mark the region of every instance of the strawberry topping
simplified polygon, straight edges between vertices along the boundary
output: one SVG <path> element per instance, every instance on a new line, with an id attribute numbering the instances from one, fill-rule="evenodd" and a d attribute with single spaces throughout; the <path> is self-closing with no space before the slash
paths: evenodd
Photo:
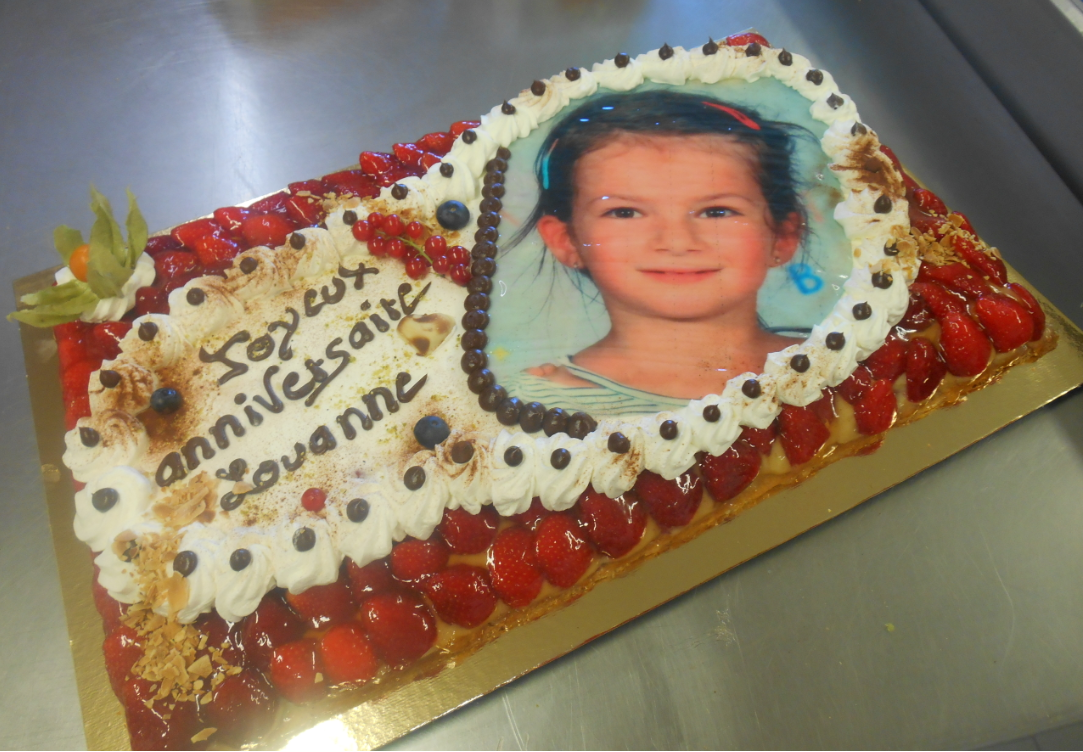
<path id="1" fill-rule="evenodd" d="M 331 628 L 320 640 L 319 647 L 320 657 L 328 678 L 332 684 L 362 684 L 372 679 L 379 669 L 379 661 L 369 639 L 365 634 L 360 624 L 354 620 Z"/>
<path id="2" fill-rule="evenodd" d="M 299 594 L 287 592 L 286 598 L 291 607 L 314 629 L 323 629 L 330 625 L 352 620 L 356 610 L 356 604 L 346 579 L 340 577 L 336 582 L 311 587 Z"/>
<path id="3" fill-rule="evenodd" d="M 940 318 L 941 330 L 940 346 L 950 371 L 957 376 L 972 377 L 982 372 L 988 364 L 992 349 L 991 343 L 976 322 L 964 313 L 950 311 Z"/>
<path id="4" fill-rule="evenodd" d="M 389 665 L 399 667 L 409 664 L 421 657 L 434 643 L 437 635 L 436 620 L 421 598 L 411 593 L 402 592 L 373 595 L 362 604 L 360 615 L 361 622 L 378 654 Z"/>
<path id="5" fill-rule="evenodd" d="M 213 690 L 211 702 L 201 707 L 208 725 L 215 727 L 222 734 L 243 743 L 263 733 L 273 722 L 277 703 L 271 687 L 263 675 L 254 669 L 248 668 L 235 675 L 228 676 Z"/>
<path id="6" fill-rule="evenodd" d="M 856 424 L 859 432 L 866 435 L 871 435 L 885 432 L 889 429 L 896 416 L 897 404 L 892 382 L 886 379 L 882 379 L 875 382 L 854 406 Z"/>
<path id="7" fill-rule="evenodd" d="M 1031 339 L 1035 327 L 1033 318 L 1024 305 L 1013 299 L 1000 295 L 990 294 L 980 298 L 975 305 L 975 311 L 981 325 L 992 342 L 997 352 L 1009 352 L 1023 345 Z"/>
<path id="8" fill-rule="evenodd" d="M 1046 316 L 1044 311 L 1038 302 L 1030 292 L 1019 283 L 1009 283 L 1006 286 L 1019 300 L 1033 317 L 1034 325 L 1034 329 L 1031 337 L 1031 341 L 1035 341 L 1041 338 L 1044 332 L 1046 321 Z"/>
<path id="9" fill-rule="evenodd" d="M 539 594 L 543 581 L 541 568 L 536 556 L 533 535 L 527 528 L 518 526 L 505 529 L 499 534 L 490 549 L 488 556 L 488 567 L 492 584 L 500 598 L 513 607 L 518 608 L 528 605 Z"/>
<path id="10" fill-rule="evenodd" d="M 492 588 L 488 571 L 483 568 L 462 564 L 456 564 L 433 575 L 425 584 L 425 592 L 435 608 L 438 615 L 446 622 L 470 628 L 484 623 L 494 611 L 497 601 L 497 597 Z"/>
<path id="11" fill-rule="evenodd" d="M 937 348 L 927 339 L 916 337 L 908 343 L 906 365 L 907 398 L 912 402 L 918 403 L 923 401 L 933 394 L 947 371 L 947 367 Z"/>
<path id="12" fill-rule="evenodd" d="M 396 579 L 406 582 L 420 582 L 446 566 L 449 556 L 449 550 L 447 544 L 437 536 L 433 536 L 426 540 L 408 539 L 396 545 L 390 555 L 391 570 Z"/>
<path id="13" fill-rule="evenodd" d="M 801 407 L 784 404 L 779 417 L 781 441 L 788 460 L 793 465 L 800 465 L 810 460 L 826 442 L 830 435 L 829 429 L 824 425 L 811 407 Z"/>
<path id="14" fill-rule="evenodd" d="M 439 533 L 452 552 L 462 554 L 476 554 L 486 551 L 495 538 L 499 521 L 499 514 L 490 506 L 484 506 L 479 514 L 474 515 L 461 508 L 453 510 L 445 509 L 439 528 Z"/>
<path id="15" fill-rule="evenodd" d="M 703 493 L 703 484 L 699 476 L 689 471 L 672 480 L 667 480 L 651 471 L 643 471 L 637 479 L 634 490 L 639 499 L 645 504 L 650 515 L 663 527 L 679 527 L 689 524 L 701 504 Z"/>
<path id="16" fill-rule="evenodd" d="M 582 532 L 578 521 L 570 513 L 562 512 L 553 514 L 542 520 L 535 531 L 535 555 L 547 580 L 556 586 L 564 588 L 571 587 L 585 574 L 593 559 L 594 552 Z"/>
<path id="17" fill-rule="evenodd" d="M 648 516 L 644 505 L 631 494 L 622 495 L 614 499 L 589 487 L 579 498 L 580 516 L 585 532 L 601 553 L 614 559 L 622 557 L 633 549 L 640 541 L 644 533 Z"/>
<path id="18" fill-rule="evenodd" d="M 758 473 L 762 462 L 760 453 L 746 441 L 738 440 L 725 452 L 720 456 L 705 455 L 699 463 L 709 493 L 719 502 L 726 501 L 735 497 L 753 481 Z"/>
<path id="19" fill-rule="evenodd" d="M 274 649 L 270 665 L 270 680 L 281 695 L 291 702 L 298 704 L 317 699 L 325 693 L 327 683 L 322 681 L 324 669 L 316 640 L 307 638 L 282 645 Z"/>
<path id="20" fill-rule="evenodd" d="M 266 669 L 270 664 L 273 650 L 277 647 L 297 639 L 305 632 L 305 624 L 282 600 L 278 593 L 272 592 L 264 596 L 256 610 L 242 621 L 242 641 L 246 652 L 253 664 L 260 669 Z"/>

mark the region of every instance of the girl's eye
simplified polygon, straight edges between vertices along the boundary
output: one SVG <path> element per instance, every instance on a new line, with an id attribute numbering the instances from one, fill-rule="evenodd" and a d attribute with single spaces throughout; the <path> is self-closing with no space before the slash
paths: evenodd
<path id="1" fill-rule="evenodd" d="M 626 207 L 619 207 L 607 211 L 604 216 L 612 217 L 620 219 L 630 219 L 638 216 L 637 210 Z"/>
<path id="2" fill-rule="evenodd" d="M 735 211 L 729 208 L 723 207 L 710 207 L 701 211 L 701 216 L 708 218 L 723 218 L 737 215 Z"/>

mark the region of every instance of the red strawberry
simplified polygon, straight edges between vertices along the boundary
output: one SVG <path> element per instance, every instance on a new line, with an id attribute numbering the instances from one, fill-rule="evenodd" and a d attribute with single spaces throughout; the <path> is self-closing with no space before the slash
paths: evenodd
<path id="1" fill-rule="evenodd" d="M 178 250 L 182 247 L 180 243 L 174 239 L 171 235 L 161 235 L 148 238 L 144 251 L 153 258 L 157 257 L 159 254 L 174 250 Z"/>
<path id="2" fill-rule="evenodd" d="M 934 317 L 932 312 L 923 299 L 916 291 L 910 290 L 909 305 L 902 319 L 897 326 L 901 329 L 913 332 L 924 331 L 932 322 Z"/>
<path id="3" fill-rule="evenodd" d="M 240 233 L 240 227 L 244 220 L 248 218 L 251 214 L 250 209 L 239 207 L 222 207 L 213 212 L 214 220 L 218 222 L 227 233 L 232 236 Z"/>
<path id="4" fill-rule="evenodd" d="M 254 665 L 262 670 L 266 670 L 270 663 L 274 648 L 297 639 L 305 632 L 305 624 L 283 601 L 278 593 L 272 592 L 264 596 L 256 610 L 242 621 L 241 630 L 243 644 L 246 652 Z"/>
<path id="5" fill-rule="evenodd" d="M 458 121 L 450 126 L 449 131 L 452 136 L 456 138 L 461 135 L 464 131 L 476 128 L 480 125 L 480 121 Z"/>
<path id="6" fill-rule="evenodd" d="M 912 200 L 926 213 L 932 215 L 943 216 L 948 213 L 947 207 L 941 199 L 930 190 L 922 188 L 918 188 L 912 191 Z"/>
<path id="7" fill-rule="evenodd" d="M 965 215 L 958 211 L 949 213 L 949 217 L 958 217 L 960 222 L 959 228 L 965 231 L 976 237 L 977 235 L 976 231 Z"/>
<path id="8" fill-rule="evenodd" d="M 393 590 L 396 586 L 387 563 L 386 559 L 378 559 L 360 568 L 353 560 L 347 560 L 347 572 L 354 597 L 359 602 L 369 595 Z"/>
<path id="9" fill-rule="evenodd" d="M 324 176 L 323 181 L 330 190 L 340 195 L 350 194 L 362 197 L 376 197 L 379 193 L 379 189 L 375 182 L 360 170 L 346 170 Z"/>
<path id="10" fill-rule="evenodd" d="M 822 395 L 820 399 L 808 405 L 820 421 L 828 425 L 838 417 L 834 402 L 833 394 L 831 390 L 824 388 L 821 393 Z"/>
<path id="11" fill-rule="evenodd" d="M 65 400 L 87 395 L 90 375 L 100 367 L 100 361 L 92 360 L 84 360 L 73 363 L 61 374 L 62 392 Z"/>
<path id="12" fill-rule="evenodd" d="M 395 143 L 392 148 L 395 155 L 403 164 L 409 167 L 419 167 L 421 163 L 421 159 L 425 151 L 424 149 L 412 143 Z"/>
<path id="13" fill-rule="evenodd" d="M 289 192 L 294 195 L 305 193 L 311 196 L 319 198 L 329 191 L 323 180 L 311 179 L 309 180 L 301 181 L 290 183 L 288 187 Z"/>
<path id="14" fill-rule="evenodd" d="M 207 636 L 206 647 L 220 650 L 227 661 L 233 665 L 241 665 L 247 660 L 242 644 L 242 639 L 240 623 L 227 622 L 214 611 L 200 617 L 196 624 L 199 631 Z"/>
<path id="15" fill-rule="evenodd" d="M 91 325 L 79 320 L 56 325 L 53 329 L 54 338 L 59 342 L 71 339 L 78 340 L 84 339 L 89 333 Z"/>
<path id="16" fill-rule="evenodd" d="M 60 364 L 62 371 L 67 369 L 73 364 L 82 360 L 90 360 L 92 357 L 90 346 L 85 338 L 74 338 L 58 339 L 58 355 Z"/>
<path id="17" fill-rule="evenodd" d="M 937 348 L 928 340 L 920 337 L 916 337 L 908 343 L 906 366 L 907 397 L 911 402 L 919 403 L 931 396 L 948 370 Z"/>
<path id="18" fill-rule="evenodd" d="M 493 587 L 501 598 L 512 607 L 519 608 L 527 605 L 539 594 L 543 581 L 541 569 L 535 553 L 533 533 L 524 527 L 516 526 L 504 530 L 498 535 L 489 552 L 488 559 L 488 566 Z"/>
<path id="19" fill-rule="evenodd" d="M 366 175 L 378 175 L 388 171 L 398 165 L 398 159 L 392 154 L 376 152 L 362 152 L 359 157 L 360 168 Z"/>
<path id="20" fill-rule="evenodd" d="M 136 663 L 143 655 L 143 647 L 141 639 L 133 628 L 121 625 L 110 632 L 104 641 L 103 648 L 107 671 L 115 693 L 120 694 L 124 684 Z"/>
<path id="21" fill-rule="evenodd" d="M 122 693 L 122 700 L 125 706 L 127 724 L 132 750 L 174 750 L 204 748 L 205 742 L 194 746 L 190 738 L 201 729 L 195 702 L 178 702 L 170 709 L 171 701 L 156 700 L 149 709 L 144 702 L 154 699 L 157 686 L 141 678 L 134 678 L 125 684 Z"/>
<path id="22" fill-rule="evenodd" d="M 1008 352 L 1021 346 L 1030 340 L 1034 331 L 1034 320 L 1023 304 L 1005 296 L 993 294 L 981 297 L 974 306 L 979 321 L 998 352 Z"/>
<path id="23" fill-rule="evenodd" d="M 197 273 L 200 268 L 199 258 L 193 253 L 185 251 L 171 251 L 163 253 L 155 258 L 156 280 L 159 284 L 175 279 L 189 279 Z"/>
<path id="24" fill-rule="evenodd" d="M 434 132 L 426 135 L 417 140 L 417 145 L 426 151 L 441 156 L 446 155 L 452 147 L 454 142 L 454 137 L 451 133 L 443 132 Z"/>
<path id="25" fill-rule="evenodd" d="M 446 622 L 472 628 L 485 622 L 495 609 L 497 597 L 492 588 L 488 571 L 483 568 L 462 564 L 456 564 L 433 575 L 425 584 L 425 591 L 440 617 Z"/>
<path id="26" fill-rule="evenodd" d="M 871 435 L 887 431 L 895 420 L 897 405 L 892 382 L 886 379 L 882 379 L 875 382 L 871 387 L 854 406 L 857 428 L 862 434 Z"/>
<path id="27" fill-rule="evenodd" d="M 274 248 L 285 244 L 287 237 L 295 229 L 293 223 L 286 218 L 277 214 L 257 214 L 245 219 L 241 226 L 241 233 L 250 246 L 266 246 Z"/>
<path id="28" fill-rule="evenodd" d="M 421 167 L 426 171 L 434 165 L 439 164 L 442 160 L 442 156 L 431 152 L 425 152 L 422 157 L 421 162 Z"/>
<path id="29" fill-rule="evenodd" d="M 214 219 L 205 218 L 192 221 L 175 227 L 171 232 L 171 236 L 180 244 L 189 248 L 195 248 L 195 242 L 201 238 L 216 232 L 221 232 L 222 228 Z"/>
<path id="30" fill-rule="evenodd" d="M 337 581 L 324 585 L 313 586 L 299 594 L 287 592 L 286 599 L 290 606 L 314 629 L 323 629 L 330 625 L 348 621 L 354 618 L 357 606 L 346 580 L 340 577 Z"/>
<path id="31" fill-rule="evenodd" d="M 389 187 L 400 181 L 407 176 L 416 176 L 420 175 L 420 167 L 416 168 L 411 168 L 403 165 L 393 167 L 389 170 L 376 176 L 376 183 L 382 187 Z"/>
<path id="32" fill-rule="evenodd" d="M 293 196 L 286 202 L 287 215 L 299 226 L 303 227 L 314 226 L 324 219 L 325 213 L 321 202 L 317 199 L 304 196 Z"/>
<path id="33" fill-rule="evenodd" d="M 326 692 L 326 683 L 319 680 L 324 671 L 316 640 L 309 638 L 283 644 L 273 651 L 270 667 L 270 680 L 279 693 L 289 701 L 298 704 L 319 698 Z"/>
<path id="34" fill-rule="evenodd" d="M 921 296 L 938 320 L 942 321 L 944 316 L 950 312 L 966 315 L 965 302 L 958 296 L 948 291 L 938 283 L 932 282 L 914 282 L 911 286 L 911 290 Z"/>
<path id="35" fill-rule="evenodd" d="M 898 170 L 902 173 L 903 169 L 901 162 L 890 147 L 881 144 L 879 148 L 881 152 L 889 158 L 896 168 Z"/>
<path id="36" fill-rule="evenodd" d="M 820 420 L 810 407 L 800 407 L 784 404 L 779 419 L 781 429 L 780 436 L 787 458 L 792 465 L 799 465 L 809 461 L 826 442 L 830 435 L 830 431 Z"/>
<path id="37" fill-rule="evenodd" d="M 131 328 L 131 323 L 123 321 L 111 321 L 95 324 L 92 329 L 89 343 L 92 357 L 99 359 L 115 359 L 120 353 L 119 343 Z"/>
<path id="38" fill-rule="evenodd" d="M 254 202 L 248 208 L 253 215 L 266 214 L 274 214 L 285 217 L 286 213 L 286 203 L 291 195 L 285 191 L 281 191 Z"/>
<path id="39" fill-rule="evenodd" d="M 211 702 L 201 707 L 208 725 L 219 729 L 215 739 L 225 735 L 244 743 L 261 734 L 271 725 L 275 715 L 276 700 L 271 686 L 260 672 L 247 667 L 238 674 L 229 676 L 213 690 Z"/>
<path id="40" fill-rule="evenodd" d="M 960 263 L 956 262 L 942 266 L 935 266 L 928 264 L 922 264 L 918 280 L 925 282 L 934 281 L 940 283 L 948 289 L 962 294 L 970 298 L 976 298 L 991 291 L 989 284 L 968 267 Z"/>
<path id="41" fill-rule="evenodd" d="M 969 266 L 987 277 L 997 284 L 1002 285 L 1007 285 L 1007 272 L 1006 267 L 1002 260 L 986 253 L 975 245 L 971 239 L 961 235 L 955 235 L 952 239 L 953 248 L 964 260 Z"/>
<path id="42" fill-rule="evenodd" d="M 91 412 L 88 395 L 82 394 L 69 397 L 65 395 L 65 428 L 69 431 L 75 428 L 77 423 L 78 419 L 91 416 Z"/>
<path id="43" fill-rule="evenodd" d="M 884 379 L 893 380 L 905 371 L 906 342 L 896 337 L 889 337 L 884 345 L 868 357 L 864 362 L 864 366 L 868 368 L 874 379 Z"/>
<path id="44" fill-rule="evenodd" d="M 719 502 L 726 501 L 735 497 L 754 480 L 759 471 L 762 460 L 759 452 L 745 441 L 738 440 L 726 452 L 719 456 L 707 455 L 703 457 L 699 464 L 709 493 Z"/>
<path id="45" fill-rule="evenodd" d="M 583 576 L 593 560 L 593 551 L 583 534 L 577 520 L 568 513 L 555 513 L 545 518 L 539 525 L 535 533 L 535 555 L 547 580 L 556 586 L 564 588 L 571 587 Z"/>
<path id="46" fill-rule="evenodd" d="M 744 46 L 753 43 L 757 43 L 765 47 L 770 46 L 767 40 L 762 36 L 756 33 L 750 32 L 727 36 L 724 41 L 727 46 Z"/>
<path id="47" fill-rule="evenodd" d="M 385 662 L 394 667 L 401 667 L 418 659 L 434 644 L 437 634 L 436 621 L 430 610 L 419 597 L 410 592 L 380 594 L 371 596 L 362 604 L 360 618 L 363 626 L 377 652 Z"/>
<path id="48" fill-rule="evenodd" d="M 155 287 L 143 287 L 136 290 L 135 307 L 136 316 L 142 316 L 151 313 L 159 313 L 163 314 L 168 313 L 168 299 L 163 289 Z"/>
<path id="49" fill-rule="evenodd" d="M 583 528 L 589 538 L 602 553 L 614 559 L 624 556 L 638 544 L 644 533 L 648 517 L 645 506 L 631 495 L 624 495 L 613 499 L 589 486 L 578 501 Z"/>
<path id="50" fill-rule="evenodd" d="M 922 234 L 931 235 L 939 239 L 945 236 L 951 228 L 951 224 L 944 218 L 931 215 L 924 212 L 914 202 L 910 202 L 908 214 L 911 226 L 919 230 Z"/>
<path id="51" fill-rule="evenodd" d="M 772 422 L 767 428 L 761 429 L 745 426 L 739 438 L 743 440 L 762 454 L 766 455 L 770 454 L 773 443 L 778 434 L 778 426 L 777 422 Z"/>
<path id="52" fill-rule="evenodd" d="M 92 590 L 96 607 L 103 621 L 104 630 L 107 635 L 119 626 L 128 609 L 128 605 L 120 603 L 111 597 L 106 589 L 97 580 L 97 568 L 95 568 L 95 575 L 92 582 Z"/>
<path id="53" fill-rule="evenodd" d="M 515 522 L 525 527 L 531 531 L 535 530 L 539 523 L 552 512 L 544 507 L 541 502 L 540 497 L 534 497 L 527 511 L 519 514 L 513 515 L 512 518 Z"/>
<path id="54" fill-rule="evenodd" d="M 371 643 L 358 622 L 351 622 L 332 627 L 320 640 L 319 646 L 320 656 L 329 681 L 333 684 L 362 684 L 372 679 L 379 669 L 379 661 Z"/>
<path id="55" fill-rule="evenodd" d="M 1030 292 L 1020 284 L 1015 282 L 1005 285 L 1019 300 L 1031 315 L 1034 321 L 1034 329 L 1031 337 L 1031 341 L 1035 341 L 1041 338 L 1044 332 L 1046 321 L 1046 316 L 1044 311 L 1038 302 Z"/>
<path id="56" fill-rule="evenodd" d="M 949 312 L 940 320 L 941 326 L 940 346 L 950 371 L 957 376 L 970 377 L 981 373 L 987 365 L 991 354 L 991 344 L 976 322 L 964 313 Z"/>
<path id="57" fill-rule="evenodd" d="M 680 527 L 688 524 L 694 516 L 700 505 L 703 494 L 703 485 L 699 476 L 689 471 L 672 480 L 667 480 L 651 471 L 643 471 L 637 479 L 634 490 L 639 499 L 645 504 L 651 516 L 663 527 Z"/>
<path id="58" fill-rule="evenodd" d="M 195 241 L 194 247 L 195 253 L 199 260 L 206 268 L 224 269 L 242 250 L 240 245 L 223 234 L 213 234 L 202 237 Z"/>
<path id="59" fill-rule="evenodd" d="M 448 562 L 449 550 L 445 542 L 437 536 L 433 536 L 426 540 L 408 539 L 396 545 L 391 552 L 389 559 L 392 573 L 398 579 L 405 582 L 418 582 L 442 569 Z"/>
<path id="60" fill-rule="evenodd" d="M 490 546 L 496 535 L 499 519 L 497 512 L 490 506 L 484 506 L 479 514 L 471 514 L 463 509 L 446 509 L 439 527 L 440 534 L 452 552 L 462 554 L 474 554 L 484 552 Z"/>

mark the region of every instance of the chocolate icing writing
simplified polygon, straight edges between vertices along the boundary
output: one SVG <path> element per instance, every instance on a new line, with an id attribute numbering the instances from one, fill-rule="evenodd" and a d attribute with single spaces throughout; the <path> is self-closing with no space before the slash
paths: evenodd
<path id="1" fill-rule="evenodd" d="M 248 371 L 248 365 L 227 358 L 228 351 L 232 346 L 249 340 L 251 336 L 248 331 L 240 331 L 229 338 L 220 349 L 212 353 L 208 353 L 204 347 L 200 347 L 199 356 L 200 361 L 207 363 L 218 362 L 228 367 L 228 371 L 218 379 L 217 383 L 221 385 L 238 376 L 242 375 Z"/>
<path id="2" fill-rule="evenodd" d="M 427 293 L 431 286 L 431 283 L 426 284 L 417 294 L 412 303 L 407 304 L 405 296 L 412 291 L 412 286 L 405 282 L 399 285 L 397 292 L 399 300 L 400 306 L 404 314 L 409 315 L 413 313 L 423 296 Z"/>
<path id="3" fill-rule="evenodd" d="M 381 299 L 380 303 L 386 312 L 391 321 L 396 321 L 401 318 L 401 314 L 394 308 L 395 302 L 394 300 Z"/>
<path id="4" fill-rule="evenodd" d="M 370 319 L 379 332 L 386 333 L 390 328 L 390 324 L 377 314 L 371 314 Z"/>
<path id="5" fill-rule="evenodd" d="M 385 406 L 389 413 L 398 412 L 399 406 L 389 389 L 385 387 L 376 387 L 366 394 L 362 396 L 362 400 L 368 408 L 371 415 L 374 420 L 382 420 L 383 414 L 379 407 L 378 396 L 382 396 L 385 402 Z"/>
<path id="6" fill-rule="evenodd" d="M 341 265 L 338 270 L 338 273 L 341 277 L 354 279 L 354 289 L 358 290 L 362 290 L 364 286 L 364 276 L 367 274 L 378 274 L 380 269 L 373 267 L 366 267 L 362 261 L 356 270 L 350 270 Z"/>
<path id="7" fill-rule="evenodd" d="M 305 406 L 311 406 L 322 391 L 329 384 L 349 365 L 351 357 L 347 351 L 335 348 L 343 342 L 342 338 L 336 338 L 330 342 L 325 350 L 325 355 L 330 359 L 339 359 L 339 365 L 329 374 L 325 373 L 324 377 L 305 401 Z"/>
<path id="8" fill-rule="evenodd" d="M 275 343 L 270 334 L 264 334 L 249 343 L 246 349 L 246 354 L 249 360 L 257 362 L 265 359 L 273 353 L 275 348 Z"/>
<path id="9" fill-rule="evenodd" d="M 343 434 L 347 440 L 352 440 L 356 438 L 357 434 L 356 430 L 350 422 L 350 416 L 356 417 L 360 422 L 361 428 L 366 431 L 371 430 L 374 425 L 373 420 L 367 415 L 356 407 L 351 407 L 335 418 L 342 430 Z"/>
<path id="10" fill-rule="evenodd" d="M 312 434 L 309 441 L 309 448 L 314 455 L 318 455 L 323 454 L 335 448 L 337 443 L 333 435 L 326 425 L 320 425 Z"/>
<path id="11" fill-rule="evenodd" d="M 165 487 L 185 477 L 187 473 L 184 467 L 181 455 L 177 452 L 169 452 L 161 461 L 155 475 L 155 479 L 159 487 Z"/>
<path id="12" fill-rule="evenodd" d="M 296 331 L 300 322 L 300 314 L 291 307 L 285 310 L 291 317 L 292 321 L 288 323 L 284 321 L 275 321 L 268 325 L 268 332 L 273 332 L 278 328 L 284 329 L 286 333 L 281 342 L 279 348 L 279 355 L 280 359 L 285 360 L 291 359 L 293 354 L 290 345 L 290 341 L 293 335 Z"/>
<path id="13" fill-rule="evenodd" d="M 412 400 L 427 381 L 427 375 L 423 375 L 414 385 L 407 390 L 405 387 L 411 380 L 411 375 L 407 372 L 400 372 L 396 378 L 396 395 L 400 403 L 408 403 Z"/>
<path id="14" fill-rule="evenodd" d="M 181 451 L 185 460 L 188 470 L 193 471 L 199 466 L 200 462 L 199 452 L 202 452 L 202 459 L 209 460 L 215 456 L 215 451 L 208 440 L 204 437 L 199 436 L 189 439 Z"/>
<path id="15" fill-rule="evenodd" d="M 281 462 L 283 466 L 287 471 L 292 472 L 301 467 L 305 460 L 306 450 L 305 446 L 297 441 L 294 445 L 295 460 L 290 460 L 287 454 L 281 457 Z"/>
<path id="16" fill-rule="evenodd" d="M 220 449 L 227 449 L 230 445 L 229 437 L 226 431 L 227 427 L 232 429 L 235 437 L 239 438 L 245 435 L 245 429 L 238 419 L 232 415 L 224 415 L 216 421 L 215 425 L 210 428 L 209 432 Z"/>

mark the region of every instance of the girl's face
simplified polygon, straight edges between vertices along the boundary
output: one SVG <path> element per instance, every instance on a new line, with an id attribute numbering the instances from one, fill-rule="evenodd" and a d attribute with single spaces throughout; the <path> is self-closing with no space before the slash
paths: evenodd
<path id="1" fill-rule="evenodd" d="M 757 294 L 770 267 L 785 264 L 792 258 L 800 243 L 800 222 L 796 213 L 776 227 L 754 170 L 756 158 L 750 148 L 724 136 L 620 136 L 580 158 L 575 168 L 571 223 L 548 216 L 538 221 L 538 230 L 546 245 L 564 266 L 588 269 L 612 315 L 619 310 L 652 317 L 680 320 L 706 319 L 750 306 L 754 312 Z"/>

